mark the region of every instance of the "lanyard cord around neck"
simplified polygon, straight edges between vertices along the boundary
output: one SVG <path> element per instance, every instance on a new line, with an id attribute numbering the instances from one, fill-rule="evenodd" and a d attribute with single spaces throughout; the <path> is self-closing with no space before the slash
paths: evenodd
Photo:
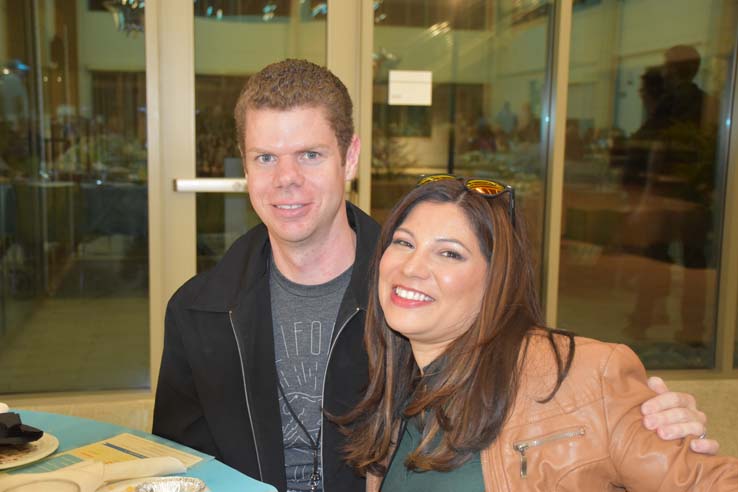
<path id="1" fill-rule="evenodd" d="M 289 412 L 307 438 L 309 442 L 313 457 L 313 466 L 311 475 L 309 480 L 309 484 L 311 492 L 317 491 L 321 478 L 319 467 L 319 443 L 321 438 L 322 424 L 320 425 L 316 439 L 314 440 L 303 423 L 298 417 L 296 413 L 290 404 L 286 396 L 280 381 L 278 379 L 278 387 L 281 395 Z"/>

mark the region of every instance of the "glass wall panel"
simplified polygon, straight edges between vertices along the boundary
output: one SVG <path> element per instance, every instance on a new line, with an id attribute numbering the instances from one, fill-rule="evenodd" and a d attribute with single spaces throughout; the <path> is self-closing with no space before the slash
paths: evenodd
<path id="1" fill-rule="evenodd" d="M 298 0 L 261 1 L 249 0 L 214 1 L 196 0 L 194 4 L 195 22 L 196 171 L 198 177 L 219 177 L 240 178 L 244 176 L 237 144 L 233 111 L 240 91 L 249 75 L 269 64 L 287 58 L 304 58 L 321 65 L 326 64 L 326 24 L 327 8 L 325 2 Z M 197 267 L 199 272 L 213 265 L 237 237 L 260 221 L 251 207 L 247 194 L 202 193 L 197 195 Z"/>
<path id="2" fill-rule="evenodd" d="M 372 215 L 381 223 L 397 200 L 413 186 L 420 174 L 447 172 L 463 175 L 495 178 L 514 186 L 527 223 L 536 258 L 540 259 L 543 224 L 544 150 L 541 145 L 543 104 L 552 2 L 544 1 L 529 2 L 481 0 L 462 2 L 447 0 L 386 0 L 375 3 L 372 171 Z M 402 105 L 390 100 L 389 94 L 397 88 L 389 83 L 393 71 L 429 71 L 432 77 L 431 103 L 427 105 Z"/>
<path id="3" fill-rule="evenodd" d="M 649 368 L 706 368 L 714 365 L 716 317 L 717 269 L 719 262 L 726 164 L 721 150 L 725 144 L 725 131 L 738 12 L 735 0 L 647 0 L 633 1 L 601 0 L 574 11 L 571 42 L 563 222 L 560 265 L 559 325 L 581 334 L 631 344 Z"/>
<path id="4" fill-rule="evenodd" d="M 94 1 L 52 0 L 44 1 L 0 0 L 0 376 L 0 394 L 149 387 L 146 106 L 144 41 L 137 33 L 143 28 L 143 10 L 128 6 L 114 8 L 117 17 Z"/>

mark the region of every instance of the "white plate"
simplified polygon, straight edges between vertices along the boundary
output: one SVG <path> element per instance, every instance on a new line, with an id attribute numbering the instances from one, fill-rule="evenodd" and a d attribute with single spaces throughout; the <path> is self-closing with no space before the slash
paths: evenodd
<path id="1" fill-rule="evenodd" d="M 59 442 L 57 438 L 51 434 L 44 432 L 43 436 L 38 440 L 22 446 L 0 446 L 0 470 L 18 467 L 32 463 L 42 459 L 50 455 L 58 448 Z"/>
<path id="2" fill-rule="evenodd" d="M 127 480 L 120 481 L 108 484 L 98 488 L 96 492 L 135 492 L 136 486 L 147 481 L 149 481 L 154 478 L 161 478 L 159 477 L 149 477 L 145 478 L 139 478 Z M 206 487 L 204 492 L 210 492 L 210 489 Z"/>

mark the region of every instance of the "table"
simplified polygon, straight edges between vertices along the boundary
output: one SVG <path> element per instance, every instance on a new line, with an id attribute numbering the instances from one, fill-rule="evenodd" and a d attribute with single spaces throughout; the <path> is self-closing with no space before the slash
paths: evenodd
<path id="1" fill-rule="evenodd" d="M 23 410 L 13 410 L 20 414 L 23 423 L 39 428 L 50 433 L 59 439 L 59 447 L 55 454 L 106 439 L 118 434 L 126 432 L 177 448 L 190 453 L 202 456 L 208 456 L 199 452 L 151 434 L 115 425 L 77 417 L 48 413 Z M 214 459 L 200 461 L 183 475 L 199 478 L 204 481 L 212 492 L 277 492 L 274 487 L 251 478 Z"/>
<path id="2" fill-rule="evenodd" d="M 16 204 L 15 234 L 10 238 L 22 251 L 24 262 L 23 268 L 32 278 L 31 289 L 42 288 L 43 292 L 50 293 L 54 290 L 55 280 L 59 272 L 64 266 L 64 258 L 74 249 L 76 228 L 74 215 L 76 187 L 73 181 L 16 180 L 12 182 Z"/>
<path id="3" fill-rule="evenodd" d="M 709 212 L 698 204 L 674 197 L 664 196 L 637 189 L 629 193 L 621 189 L 616 189 L 605 191 L 589 190 L 578 186 L 570 186 L 564 195 L 562 225 L 563 235 L 567 239 L 603 246 L 612 246 L 636 248 L 645 248 L 652 244 L 679 241 L 693 231 L 704 230 L 705 215 Z"/>
<path id="4" fill-rule="evenodd" d="M 148 229 L 148 188 L 146 184 L 123 182 L 86 182 L 79 184 L 80 202 L 80 218 L 78 230 L 82 240 L 91 236 L 120 234 L 134 238 L 146 238 Z"/>

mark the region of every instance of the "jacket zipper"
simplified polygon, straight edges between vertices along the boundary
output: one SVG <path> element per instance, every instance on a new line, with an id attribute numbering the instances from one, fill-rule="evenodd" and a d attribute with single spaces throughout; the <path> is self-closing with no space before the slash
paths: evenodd
<path id="1" fill-rule="evenodd" d="M 329 349 L 328 356 L 324 372 L 321 394 L 322 401 L 325 397 L 325 383 L 332 353 L 335 346 L 342 332 L 349 323 L 361 309 L 360 307 L 356 307 L 354 311 L 344 322 L 341 326 L 332 344 Z M 323 441 L 325 432 L 321 432 L 320 439 L 320 465 L 323 466 Z M 321 479 L 322 491 L 326 492 L 325 481 Z M 325 416 L 321 415 L 321 425 L 325 426 Z M 324 470 L 322 470 L 321 476 L 324 477 Z"/>
<path id="2" fill-rule="evenodd" d="M 230 309 L 228 312 L 231 326 L 238 351 L 245 399 L 247 407 L 247 409 L 254 445 L 256 455 L 260 481 L 263 481 L 263 478 L 261 462 L 255 432 L 247 389 L 246 379 L 242 352 L 232 315 L 232 311 Z"/>
<path id="3" fill-rule="evenodd" d="M 580 427 L 576 429 L 540 438 L 517 442 L 513 444 L 514 449 L 520 453 L 521 463 L 520 474 L 521 478 L 527 478 L 528 471 L 527 470 L 527 459 L 526 452 L 529 448 L 536 447 L 546 444 L 553 441 L 564 439 L 585 436 L 585 427 Z"/>

